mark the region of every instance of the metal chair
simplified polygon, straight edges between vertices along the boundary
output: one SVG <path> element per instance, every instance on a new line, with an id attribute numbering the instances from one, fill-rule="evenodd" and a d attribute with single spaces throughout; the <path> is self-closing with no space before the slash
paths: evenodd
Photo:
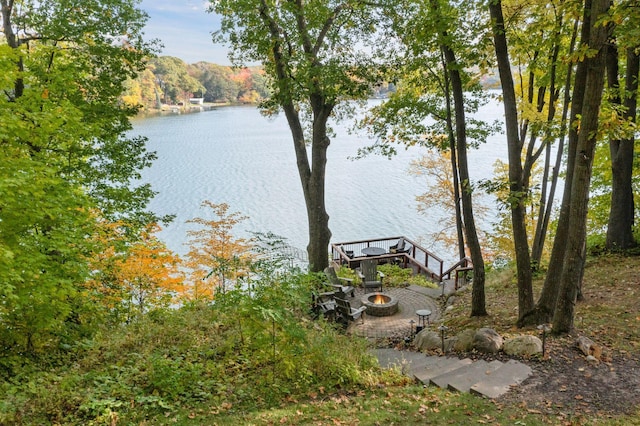
<path id="1" fill-rule="evenodd" d="M 400 238 L 395 245 L 391 245 L 389 248 L 389 252 L 392 253 L 397 253 L 403 251 L 405 246 L 405 242 L 404 238 Z"/>
<path id="2" fill-rule="evenodd" d="M 389 252 L 391 253 L 398 254 L 407 253 L 411 250 L 412 246 L 405 241 L 404 238 L 400 238 L 396 244 L 389 247 Z"/>

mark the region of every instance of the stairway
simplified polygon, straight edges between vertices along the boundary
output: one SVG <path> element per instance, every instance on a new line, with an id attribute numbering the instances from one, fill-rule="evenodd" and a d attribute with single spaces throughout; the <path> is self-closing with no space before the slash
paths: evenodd
<path id="1" fill-rule="evenodd" d="M 408 351 L 401 351 L 394 349 L 377 349 L 373 351 L 382 368 L 400 368 L 402 373 L 407 375 L 426 385 L 431 385 L 460 392 L 466 392 L 492 399 L 499 397 L 508 391 L 511 387 L 519 384 L 532 374 L 531 368 L 523 363 L 513 360 L 507 362 L 478 360 L 474 361 L 468 358 L 461 359 L 453 357 L 428 356 L 420 352 Z"/>

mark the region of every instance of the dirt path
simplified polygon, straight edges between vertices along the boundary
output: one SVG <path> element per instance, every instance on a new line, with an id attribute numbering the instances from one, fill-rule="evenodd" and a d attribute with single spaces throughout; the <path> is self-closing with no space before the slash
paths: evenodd
<path id="1" fill-rule="evenodd" d="M 524 361 L 535 371 L 531 377 L 497 401 L 502 404 L 516 404 L 533 412 L 539 412 L 560 419 L 591 418 L 595 416 L 605 416 L 627 414 L 636 411 L 640 405 L 640 359 L 627 353 L 614 353 L 607 362 L 589 362 L 583 354 L 574 345 L 575 338 L 567 337 L 553 341 L 550 345 L 550 355 L 548 359 Z"/>

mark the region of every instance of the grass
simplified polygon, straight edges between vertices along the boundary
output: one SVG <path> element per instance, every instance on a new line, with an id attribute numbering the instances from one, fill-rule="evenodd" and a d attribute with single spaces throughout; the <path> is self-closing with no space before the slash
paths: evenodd
<path id="1" fill-rule="evenodd" d="M 603 344 L 617 350 L 637 352 L 640 348 L 640 258 L 636 256 L 605 255 L 587 260 L 583 284 L 584 300 L 576 304 L 575 323 L 576 332 L 599 341 Z M 489 317 L 469 318 L 470 306 L 470 288 L 458 295 L 458 299 L 447 319 L 447 325 L 453 329 L 474 328 L 488 326 L 506 334 L 523 332 L 514 327 L 518 316 L 517 305 L 517 290 L 514 276 L 510 269 L 498 272 L 492 272 L 489 276 L 486 287 L 486 301 Z M 543 278 L 539 278 L 534 281 L 534 295 L 538 295 L 543 284 Z M 526 331 L 534 331 L 535 327 L 529 327 Z"/>
<path id="2" fill-rule="evenodd" d="M 504 408 L 482 399 L 468 395 L 460 395 L 445 391 L 411 385 L 381 385 L 375 390 L 364 390 L 355 394 L 318 395 L 303 402 L 292 402 L 275 409 L 241 413 L 208 413 L 194 411 L 188 414 L 189 421 L 185 421 L 184 417 L 168 419 L 167 424 L 252 425 L 414 425 L 444 424 L 463 425 L 474 423 L 479 424 L 502 424 L 506 425 L 523 424 L 536 425 L 533 415 Z"/>

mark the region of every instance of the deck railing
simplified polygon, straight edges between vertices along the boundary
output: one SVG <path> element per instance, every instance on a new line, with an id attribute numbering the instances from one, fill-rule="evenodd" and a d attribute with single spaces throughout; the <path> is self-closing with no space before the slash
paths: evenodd
<path id="1" fill-rule="evenodd" d="M 402 236 L 337 243 L 331 244 L 331 257 L 333 261 L 341 265 L 346 265 L 351 268 L 355 268 L 359 266 L 361 261 L 365 259 L 376 259 L 380 262 L 394 262 L 399 263 L 404 267 L 409 267 L 413 268 L 415 273 L 427 275 L 431 279 L 437 282 L 441 282 L 443 277 L 443 260 L 415 242 Z M 376 256 L 368 256 L 362 253 L 362 250 L 368 247 L 378 247 L 384 249 L 386 253 Z M 398 243 L 399 239 L 404 239 L 408 252 L 400 253 L 390 253 L 390 248 Z"/>
<path id="2" fill-rule="evenodd" d="M 469 257 L 465 257 L 453 265 L 443 274 L 442 279 L 451 279 L 451 274 L 455 272 L 454 281 L 456 290 L 460 287 L 460 283 L 461 279 L 464 279 L 465 283 L 468 281 L 468 277 L 473 269 L 473 263 Z"/>

